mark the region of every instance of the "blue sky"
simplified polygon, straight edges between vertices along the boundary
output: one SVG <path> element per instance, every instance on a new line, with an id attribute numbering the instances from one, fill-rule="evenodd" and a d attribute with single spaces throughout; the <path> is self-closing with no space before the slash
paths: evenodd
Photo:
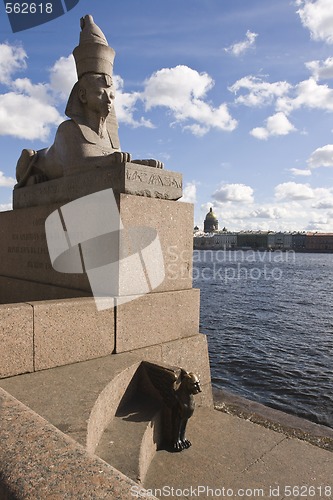
<path id="1" fill-rule="evenodd" d="M 105 34 L 109 43 L 116 51 L 114 70 L 117 89 L 116 105 L 122 149 L 132 153 L 133 157 L 152 157 L 163 160 L 167 169 L 183 172 L 185 200 L 195 203 L 195 224 L 202 228 L 205 214 L 212 205 L 222 227 L 226 226 L 229 230 L 259 229 L 333 232 L 333 0 L 124 0 L 116 2 L 108 0 L 80 0 L 77 6 L 63 16 L 41 26 L 13 34 L 2 4 L 0 10 L 0 209 L 10 210 L 16 163 L 22 148 L 40 149 L 52 144 L 57 125 L 63 120 L 67 97 L 76 77 L 71 52 L 79 41 L 79 18 L 89 12 Z"/>

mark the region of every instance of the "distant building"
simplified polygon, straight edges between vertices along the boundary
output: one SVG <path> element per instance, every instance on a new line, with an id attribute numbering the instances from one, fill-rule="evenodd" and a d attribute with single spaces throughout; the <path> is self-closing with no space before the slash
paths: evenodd
<path id="1" fill-rule="evenodd" d="M 306 233 L 304 232 L 296 232 L 292 234 L 292 249 L 296 251 L 304 251 L 304 250 L 306 247 Z"/>
<path id="2" fill-rule="evenodd" d="M 268 246 L 268 232 L 262 231 L 243 231 L 238 233 L 237 234 L 237 247 L 240 248 L 263 249 L 266 249 Z"/>
<path id="3" fill-rule="evenodd" d="M 236 233 L 226 232 L 228 231 L 224 231 L 213 235 L 214 245 L 219 248 L 223 248 L 230 249 L 236 248 L 237 244 L 237 237 Z"/>
<path id="4" fill-rule="evenodd" d="M 207 231 L 206 229 L 205 234 L 199 231 L 194 234 L 194 249 L 201 249 L 220 250 L 227 249 L 254 250 L 267 251 L 288 251 L 333 253 L 333 233 L 276 232 L 270 231 L 250 231 L 230 232 L 226 230 L 218 231 Z M 213 214 L 212 220 L 217 220 Z"/>
<path id="5" fill-rule="evenodd" d="M 306 250 L 310 251 L 319 252 L 333 252 L 333 233 L 307 233 L 306 238 Z"/>
<path id="6" fill-rule="evenodd" d="M 292 248 L 292 233 L 282 232 L 273 232 L 268 234 L 268 248 L 274 250 L 287 250 Z"/>
<path id="7" fill-rule="evenodd" d="M 194 249 L 208 249 L 212 250 L 227 249 L 232 249 L 236 248 L 237 244 L 237 237 L 236 233 L 226 232 L 220 232 L 214 233 L 194 236 Z"/>
<path id="8" fill-rule="evenodd" d="M 204 221 L 204 232 L 206 233 L 210 233 L 218 231 L 218 220 L 211 207 L 209 212 L 208 212 Z"/>

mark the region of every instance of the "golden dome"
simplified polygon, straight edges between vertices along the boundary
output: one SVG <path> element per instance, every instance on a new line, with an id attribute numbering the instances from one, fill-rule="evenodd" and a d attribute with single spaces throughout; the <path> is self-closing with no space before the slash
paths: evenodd
<path id="1" fill-rule="evenodd" d="M 212 209 L 212 207 L 211 207 L 209 212 L 207 213 L 206 218 L 207 219 L 213 219 L 217 220 L 217 216 L 214 213 Z"/>

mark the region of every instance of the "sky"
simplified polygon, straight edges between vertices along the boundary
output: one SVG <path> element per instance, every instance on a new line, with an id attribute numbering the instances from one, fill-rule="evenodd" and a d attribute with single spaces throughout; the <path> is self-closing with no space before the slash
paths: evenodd
<path id="1" fill-rule="evenodd" d="M 184 201 L 194 203 L 194 224 L 202 228 L 205 215 L 212 206 L 221 226 L 231 231 L 252 230 L 333 232 L 333 0 L 327 0 L 98 0 L 81 0 L 69 13 L 42 25 L 13 34 L 2 2 L 0 11 L 0 210 L 10 210 L 16 163 L 23 148 L 40 149 L 52 144 L 57 127 L 66 118 L 64 112 L 69 93 L 76 80 L 75 66 L 71 54 L 79 39 L 80 17 L 90 13 L 116 52 L 113 75 L 116 86 L 116 107 L 122 151 L 130 152 L 134 158 L 155 158 L 164 162 L 166 169 L 183 173 Z"/>

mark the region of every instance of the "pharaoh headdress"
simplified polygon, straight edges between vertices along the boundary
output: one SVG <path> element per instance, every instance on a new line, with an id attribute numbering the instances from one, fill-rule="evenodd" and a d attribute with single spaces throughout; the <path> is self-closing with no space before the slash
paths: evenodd
<path id="1" fill-rule="evenodd" d="M 112 77 L 115 52 L 113 48 L 109 46 L 105 36 L 98 26 L 94 22 L 92 15 L 87 15 L 80 20 L 81 30 L 79 44 L 73 51 L 75 61 L 78 80 L 85 74 L 103 74 Z M 79 80 L 74 86 L 69 97 L 65 112 L 68 117 L 72 119 L 80 125 L 82 114 L 83 116 L 83 105 L 79 97 Z M 112 145 L 115 150 L 120 148 L 118 133 L 118 125 L 114 109 L 109 114 L 106 121 L 109 135 Z M 86 139 L 91 143 L 91 138 L 83 132 Z"/>

